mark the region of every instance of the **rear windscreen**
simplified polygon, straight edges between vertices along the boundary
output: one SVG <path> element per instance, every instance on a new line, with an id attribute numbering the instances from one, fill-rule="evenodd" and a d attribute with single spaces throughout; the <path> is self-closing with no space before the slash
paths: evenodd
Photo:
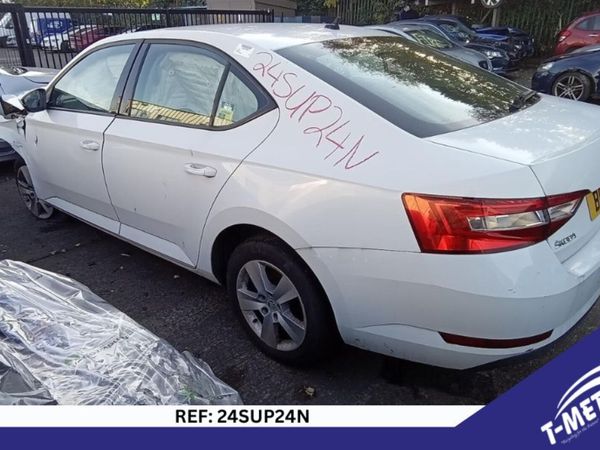
<path id="1" fill-rule="evenodd" d="M 279 50 L 279 54 L 321 79 L 399 127 L 419 137 L 426 137 L 458 130 L 504 117 L 517 109 L 525 107 L 519 99 L 528 89 L 483 70 L 397 36 L 378 36 L 332 40 L 290 47 Z M 530 102 L 537 101 L 537 97 L 533 97 Z"/>

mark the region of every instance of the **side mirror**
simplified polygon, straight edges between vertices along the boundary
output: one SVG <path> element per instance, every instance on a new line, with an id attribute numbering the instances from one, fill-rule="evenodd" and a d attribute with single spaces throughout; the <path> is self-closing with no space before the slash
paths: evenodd
<path id="1" fill-rule="evenodd" d="M 39 88 L 28 92 L 21 97 L 21 101 L 22 105 L 27 112 L 36 112 L 45 110 L 47 105 L 47 94 L 45 88 Z"/>
<path id="2" fill-rule="evenodd" d="M 24 106 L 17 96 L 11 95 L 2 95 L 0 98 L 0 104 L 1 112 L 2 116 L 6 119 L 15 119 L 23 116 L 27 114 L 26 110 Z"/>

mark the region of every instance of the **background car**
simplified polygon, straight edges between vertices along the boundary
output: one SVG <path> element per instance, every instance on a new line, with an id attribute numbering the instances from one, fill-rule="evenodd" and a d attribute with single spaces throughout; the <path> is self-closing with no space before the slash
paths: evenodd
<path id="1" fill-rule="evenodd" d="M 53 51 L 68 51 L 70 48 L 70 39 L 78 33 L 91 29 L 94 25 L 82 25 L 71 28 L 63 33 L 57 33 L 49 35 L 43 38 L 40 45 L 44 50 Z"/>
<path id="2" fill-rule="evenodd" d="M 482 38 L 491 37 L 496 40 L 499 40 L 502 36 L 509 38 L 517 51 L 519 58 L 531 56 L 535 53 L 535 40 L 532 35 L 518 28 L 507 26 L 495 27 L 478 24 L 475 24 L 465 16 L 455 15 L 451 15 L 448 17 L 452 17 L 461 22 L 466 26 L 476 32 L 478 36 Z"/>
<path id="3" fill-rule="evenodd" d="M 86 48 L 90 45 L 109 36 L 120 34 L 124 31 L 123 27 L 117 26 L 104 26 L 92 25 L 92 26 L 81 29 L 73 33 L 69 38 L 69 49 L 73 51 L 78 52 Z"/>
<path id="4" fill-rule="evenodd" d="M 466 42 L 456 38 L 456 33 L 448 31 L 448 27 L 443 26 L 437 23 L 431 22 L 425 22 L 420 20 L 414 21 L 402 20 L 401 23 L 405 25 L 412 25 L 421 26 L 426 24 L 434 28 L 439 33 L 455 44 L 459 46 L 479 52 L 486 56 L 491 62 L 493 72 L 499 75 L 506 75 L 511 72 L 518 70 L 518 68 L 505 51 L 494 46 L 473 42 Z"/>
<path id="5" fill-rule="evenodd" d="M 490 60 L 483 54 L 474 50 L 456 44 L 451 41 L 429 24 L 415 25 L 410 25 L 399 21 L 381 25 L 377 25 L 370 27 L 372 28 L 403 36 L 439 51 L 445 54 L 486 70 L 492 70 L 492 65 Z"/>
<path id="6" fill-rule="evenodd" d="M 600 43 L 600 11 L 584 15 L 574 20 L 564 29 L 559 33 L 555 50 L 555 55 L 561 55 L 572 51 L 579 48 L 594 44 Z"/>
<path id="7" fill-rule="evenodd" d="M 508 36 L 489 34 L 479 34 L 473 29 L 463 23 L 460 17 L 448 15 L 443 15 L 439 16 L 426 16 L 418 20 L 435 24 L 452 36 L 452 40 L 458 41 L 464 44 L 475 43 L 489 45 L 505 51 L 513 64 L 518 63 L 524 56 L 523 52 L 515 44 L 512 39 Z"/>
<path id="8" fill-rule="evenodd" d="M 0 92 L 3 94 L 10 94 L 17 95 L 29 90 L 44 86 L 51 81 L 54 76 L 58 73 L 58 70 L 52 69 L 15 67 L 11 66 L 0 66 Z M 15 160 L 16 154 L 11 144 L 4 139 L 0 139 L 0 162 Z M 4 126 L 8 121 L 0 116 L 0 126 Z"/>
<path id="9" fill-rule="evenodd" d="M 24 13 L 31 41 L 35 45 L 40 45 L 45 37 L 66 31 L 73 25 L 69 12 L 34 12 L 28 11 Z M 0 20 L 0 43 L 9 46 L 15 46 L 17 45 L 13 22 L 12 13 L 6 13 Z"/>
<path id="10" fill-rule="evenodd" d="M 564 55 L 556 56 L 546 60 L 539 66 L 532 79 L 532 88 L 537 91 L 577 101 L 588 101 L 600 90 L 600 45 L 585 47 Z"/>

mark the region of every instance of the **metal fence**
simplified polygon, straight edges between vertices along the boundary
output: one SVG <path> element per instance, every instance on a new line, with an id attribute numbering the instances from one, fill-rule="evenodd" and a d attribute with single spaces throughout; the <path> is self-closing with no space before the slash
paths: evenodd
<path id="1" fill-rule="evenodd" d="M 98 40 L 112 35 L 158 28 L 210 24 L 268 22 L 274 22 L 274 11 L 228 10 L 208 10 L 204 8 L 156 8 L 140 9 L 124 8 L 26 7 L 16 4 L 0 4 L 0 64 L 36 67 L 61 68 L 69 62 L 77 53 Z"/>

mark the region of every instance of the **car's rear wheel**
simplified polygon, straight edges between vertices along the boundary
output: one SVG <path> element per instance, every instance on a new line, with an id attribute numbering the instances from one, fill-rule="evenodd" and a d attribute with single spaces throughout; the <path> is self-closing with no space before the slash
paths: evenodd
<path id="1" fill-rule="evenodd" d="M 228 293 L 241 322 L 251 338 L 263 352 L 280 361 L 295 364 L 307 364 L 317 361 L 330 354 L 339 341 L 336 325 L 326 296 L 311 272 L 295 252 L 275 238 L 269 237 L 256 237 L 242 243 L 233 252 L 227 266 L 227 283 Z"/>
<path id="2" fill-rule="evenodd" d="M 553 88 L 553 95 L 563 98 L 579 101 L 588 101 L 592 93 L 592 84 L 589 78 L 584 74 L 577 72 L 567 72 L 559 76 L 554 83 Z"/>
<path id="3" fill-rule="evenodd" d="M 28 167 L 21 159 L 15 165 L 15 172 L 17 187 L 20 195 L 23 200 L 26 207 L 36 218 L 44 220 L 50 218 L 54 212 L 54 208 L 50 205 L 42 200 L 39 199 L 36 193 Z"/>

